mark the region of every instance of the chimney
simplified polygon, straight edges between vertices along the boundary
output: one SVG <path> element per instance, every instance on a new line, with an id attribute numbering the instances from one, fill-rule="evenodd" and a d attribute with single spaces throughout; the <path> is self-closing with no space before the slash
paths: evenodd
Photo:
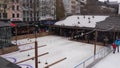
<path id="1" fill-rule="evenodd" d="M 120 4 L 119 2 L 118 14 L 120 15 Z"/>

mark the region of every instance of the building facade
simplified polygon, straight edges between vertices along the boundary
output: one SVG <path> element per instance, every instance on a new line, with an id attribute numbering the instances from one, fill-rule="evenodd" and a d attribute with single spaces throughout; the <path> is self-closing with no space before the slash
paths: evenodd
<path id="1" fill-rule="evenodd" d="M 40 8 L 39 15 L 39 20 L 55 20 L 56 18 L 56 0 L 40 0 L 40 5 L 39 10 Z"/>
<path id="2" fill-rule="evenodd" d="M 76 0 L 63 0 L 65 10 L 65 14 L 66 16 L 70 15 L 75 14 L 76 4 L 77 6 Z"/>
<path id="3" fill-rule="evenodd" d="M 35 18 L 36 20 L 35 21 L 45 20 L 50 19 L 50 20 L 54 20 L 56 18 L 55 9 L 56 11 L 55 6 L 55 0 L 36 0 L 36 4 L 35 5 L 37 6 L 34 7 L 34 1 L 32 0 L 24 0 L 22 1 L 23 3 L 22 7 L 23 5 L 22 9 L 23 7 L 23 21 L 29 21 L 27 22 L 32 21 L 34 21 Z"/>
<path id="4" fill-rule="evenodd" d="M 9 7 L 8 14 L 8 18 L 12 21 L 23 21 L 22 18 L 23 17 L 22 14 L 22 1 L 20 0 L 10 0 L 8 6 L 9 6 L 8 9 Z"/>
<path id="5" fill-rule="evenodd" d="M 80 11 L 82 4 L 86 4 L 87 0 L 63 0 L 64 5 L 65 9 L 66 14 L 65 12 L 65 14 L 66 16 L 76 14 L 80 14 L 81 12 Z"/>
<path id="6" fill-rule="evenodd" d="M 23 14 L 24 18 L 23 16 L 23 21 L 33 21 L 34 17 L 33 12 L 33 0 L 22 0 L 23 4 L 22 2 Z"/>

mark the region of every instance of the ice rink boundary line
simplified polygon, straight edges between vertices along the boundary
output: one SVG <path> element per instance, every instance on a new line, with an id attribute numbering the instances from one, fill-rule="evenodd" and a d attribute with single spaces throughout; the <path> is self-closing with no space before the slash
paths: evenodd
<path id="1" fill-rule="evenodd" d="M 22 66 L 28 66 L 25 68 L 29 67 L 27 68 L 34 68 L 30 65 L 26 64 L 17 64 L 21 67 Z"/>
<path id="2" fill-rule="evenodd" d="M 23 52 L 35 49 L 36 48 L 29 48 L 31 49 L 22 50 L 19 52 Z M 43 46 L 38 46 L 38 48 L 44 47 L 48 45 L 41 45 Z"/>
<path id="3" fill-rule="evenodd" d="M 30 60 L 35 58 L 36 57 L 32 57 L 18 62 L 15 63 L 17 64 Z M 39 57 L 49 54 L 49 52 L 44 53 L 37 56 Z"/>
<path id="4" fill-rule="evenodd" d="M 17 59 L 13 57 L 5 57 L 6 60 L 8 58 L 14 60 L 12 63 L 16 63 Z M 11 62 L 11 61 L 10 60 L 10 62 Z"/>

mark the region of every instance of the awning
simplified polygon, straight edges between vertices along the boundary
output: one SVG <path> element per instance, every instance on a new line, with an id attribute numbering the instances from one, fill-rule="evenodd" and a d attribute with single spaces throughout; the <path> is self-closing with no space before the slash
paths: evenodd
<path id="1" fill-rule="evenodd" d="M 16 24 L 12 23 L 10 23 L 10 26 L 14 27 L 17 26 Z"/>

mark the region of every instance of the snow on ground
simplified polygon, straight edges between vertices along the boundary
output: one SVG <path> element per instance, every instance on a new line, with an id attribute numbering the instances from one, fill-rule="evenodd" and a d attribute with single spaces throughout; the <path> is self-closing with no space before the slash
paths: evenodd
<path id="1" fill-rule="evenodd" d="M 120 53 L 116 52 L 115 54 L 111 53 L 98 63 L 94 66 L 91 68 L 120 68 Z"/>
<path id="2" fill-rule="evenodd" d="M 109 16 L 100 16 L 94 15 L 94 18 L 93 15 L 72 15 L 74 16 L 70 16 L 68 17 L 64 20 L 56 22 L 55 25 L 59 25 L 70 26 L 75 26 L 84 27 L 88 27 L 95 28 L 96 24 L 96 22 L 99 22 L 104 20 Z"/>
<path id="3" fill-rule="evenodd" d="M 38 48 L 38 51 L 39 55 L 44 53 L 49 52 L 49 54 L 43 56 L 38 58 L 41 63 L 39 63 L 39 68 L 44 68 L 44 67 L 59 60 L 66 57 L 67 59 L 63 61 L 61 61 L 61 62 L 50 67 L 51 68 L 72 68 L 78 64 L 82 61 L 93 55 L 94 51 L 93 48 L 94 50 L 94 45 L 85 43 L 72 41 L 68 40 L 68 38 L 61 37 L 57 36 L 54 36 L 50 35 L 50 36 L 41 37 L 37 38 L 38 44 L 38 46 L 47 45 L 47 46 L 40 48 Z M 23 60 L 25 60 L 29 58 L 34 57 L 34 50 L 25 51 L 23 52 L 19 52 L 22 50 L 29 49 L 34 47 L 34 43 L 30 43 L 32 44 L 28 44 L 23 46 L 19 46 L 20 50 L 16 52 L 11 53 L 3 55 L 1 56 L 3 57 L 14 63 L 19 62 Z M 23 62 L 19 64 L 22 68 L 26 68 L 26 66 L 30 68 L 35 68 L 34 60 L 29 60 L 24 62 Z M 27 43 L 31 42 L 29 41 L 34 41 L 34 39 L 29 39 L 31 40 L 25 39 L 21 39 L 23 40 L 19 40 L 18 39 L 17 44 L 21 45 Z M 104 47 L 102 46 L 97 46 L 97 51 L 101 49 L 102 48 Z M 48 63 L 46 66 L 46 60 Z M 29 54 L 31 56 L 26 56 Z M 15 43 L 15 41 L 11 42 L 14 43 Z"/>

